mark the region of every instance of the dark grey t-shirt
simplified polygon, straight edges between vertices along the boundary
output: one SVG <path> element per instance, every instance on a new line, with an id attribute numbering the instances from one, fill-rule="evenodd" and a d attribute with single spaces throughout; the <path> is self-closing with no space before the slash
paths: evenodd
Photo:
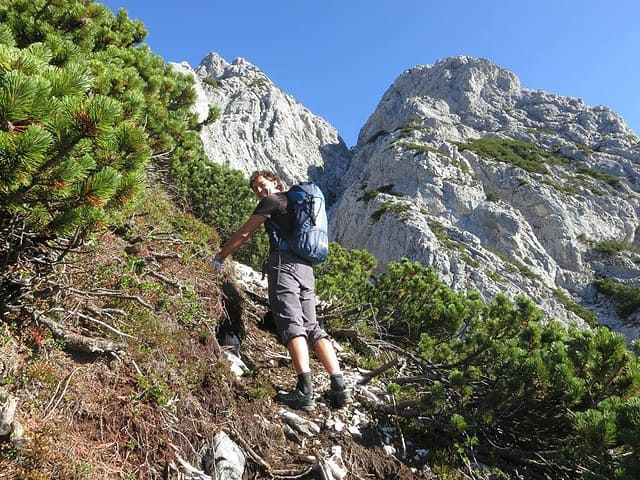
<path id="1" fill-rule="evenodd" d="M 262 198 L 252 214 L 265 216 L 270 220 L 265 223 L 265 228 L 269 236 L 270 242 L 270 250 L 274 251 L 278 249 L 277 230 L 285 232 L 290 232 L 293 227 L 293 220 L 292 211 L 285 193 L 277 192 Z M 277 226 L 276 230 L 273 224 Z"/>

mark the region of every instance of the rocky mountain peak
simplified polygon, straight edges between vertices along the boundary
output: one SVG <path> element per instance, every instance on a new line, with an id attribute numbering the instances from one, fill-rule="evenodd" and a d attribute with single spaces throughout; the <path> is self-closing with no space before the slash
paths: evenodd
<path id="1" fill-rule="evenodd" d="M 417 121 L 417 119 L 430 120 L 439 118 L 481 128 L 487 120 L 499 118 L 507 108 L 512 108 L 516 98 L 521 92 L 519 79 L 513 74 L 484 59 L 461 56 L 440 60 L 434 66 L 427 65 L 419 66 L 409 69 L 399 76 L 383 96 L 374 113 L 362 130 L 358 143 L 365 143 L 379 131 L 391 131 Z"/>
<path id="2" fill-rule="evenodd" d="M 439 61 L 432 66 L 418 66 L 408 70 L 400 76 L 394 84 L 394 88 L 403 96 L 427 96 L 444 100 L 448 103 L 451 113 L 459 114 L 475 101 L 482 99 L 488 106 L 495 107 L 498 99 L 507 101 L 520 91 L 520 81 L 514 74 L 484 59 L 462 56 L 447 58 Z"/>
<path id="3" fill-rule="evenodd" d="M 423 123 L 425 127 L 433 128 L 439 119 L 440 126 L 432 135 L 439 133 L 440 140 L 478 137 L 485 133 L 492 132 L 553 128 L 586 143 L 600 142 L 605 134 L 608 142 L 618 142 L 624 149 L 633 144 L 634 134 L 616 113 L 605 107 L 590 108 L 580 99 L 551 94 L 542 91 L 522 88 L 517 76 L 487 60 L 461 56 L 441 60 L 432 65 L 417 66 L 406 71 L 400 75 L 384 94 L 375 111 L 361 131 L 358 141 L 359 145 L 365 144 L 381 132 L 391 132 L 410 124 Z M 456 128 L 444 128 L 447 124 Z"/>
<path id="4" fill-rule="evenodd" d="M 202 78 L 213 78 L 219 80 L 223 80 L 236 77 L 242 77 L 255 76 L 271 83 L 271 80 L 258 68 L 242 57 L 238 57 L 230 63 L 228 62 L 218 54 L 214 52 L 210 52 L 201 62 L 198 67 L 198 71 Z"/>
<path id="5" fill-rule="evenodd" d="M 201 135 L 206 153 L 212 160 L 249 173 L 259 169 L 270 169 L 279 174 L 286 184 L 291 185 L 301 180 L 312 179 L 322 187 L 330 203 L 339 196 L 340 179 L 348 167 L 352 154 L 334 128 L 323 119 L 315 115 L 289 95 L 276 87 L 262 71 L 244 59 L 238 57 L 231 64 L 215 53 L 209 53 L 195 70 L 185 69 L 183 64 L 177 67 L 195 78 L 198 97 L 195 108 L 198 112 L 209 111 L 211 107 L 219 109 L 220 117 L 215 121 L 203 124 Z"/>

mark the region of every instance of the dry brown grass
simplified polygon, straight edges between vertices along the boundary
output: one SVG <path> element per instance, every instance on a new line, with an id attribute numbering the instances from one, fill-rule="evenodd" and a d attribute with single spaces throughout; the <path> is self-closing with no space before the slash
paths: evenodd
<path id="1" fill-rule="evenodd" d="M 0 439 L 0 480 L 163 479 L 169 475 L 167 469 L 177 456 L 192 461 L 220 429 L 250 447 L 256 457 L 248 459 L 245 478 L 273 478 L 273 471 L 299 473 L 310 467 L 309 456 L 340 444 L 351 471 L 365 478 L 413 478 L 407 467 L 382 453 L 376 443 L 356 441 L 349 434 L 325 428 L 315 440 L 302 445 L 284 436 L 272 397 L 279 388 L 291 388 L 294 378 L 285 350 L 268 327 L 266 306 L 247 297 L 228 279 L 218 277 L 208 263 L 213 254 L 207 239 L 217 237 L 209 228 L 176 210 L 159 190 L 152 190 L 147 200 L 120 227 L 106 230 L 84 251 L 72 254 L 37 286 L 43 293 L 29 306 L 52 317 L 67 329 L 90 338 L 101 337 L 126 342 L 126 348 L 116 352 L 90 354 L 71 351 L 42 324 L 28 315 L 17 313 L 2 320 L 0 335 L 0 387 L 19 399 L 17 418 L 30 440 L 24 448 L 16 448 L 6 439 Z M 221 327 L 239 332 L 243 338 L 243 353 L 252 373 L 236 381 L 222 360 L 217 337 Z M 336 413 L 325 408 L 313 416 L 322 425 Z M 266 471 L 261 461 L 270 464 L 271 472 Z"/>

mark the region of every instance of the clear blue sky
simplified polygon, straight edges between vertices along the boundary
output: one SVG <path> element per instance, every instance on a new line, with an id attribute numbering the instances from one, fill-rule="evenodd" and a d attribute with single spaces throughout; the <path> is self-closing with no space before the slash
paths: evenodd
<path id="1" fill-rule="evenodd" d="M 216 52 L 229 62 L 240 56 L 258 67 L 280 88 L 335 127 L 349 147 L 355 145 L 358 133 L 386 90 L 403 71 L 416 65 L 432 64 L 445 57 L 463 55 L 485 58 L 516 74 L 524 87 L 583 99 L 588 106 L 604 105 L 619 113 L 637 135 L 640 131 L 640 0 L 539 0 L 535 1 L 453 0 L 144 0 L 109 0 L 101 2 L 115 12 L 120 8 L 127 10 L 130 17 L 143 21 L 149 32 L 146 42 L 153 51 L 169 62 L 187 61 L 194 69 L 209 52 Z"/>

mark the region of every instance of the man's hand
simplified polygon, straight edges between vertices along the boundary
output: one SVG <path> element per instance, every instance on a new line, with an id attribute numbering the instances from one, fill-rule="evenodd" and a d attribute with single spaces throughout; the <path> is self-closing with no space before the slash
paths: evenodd
<path id="1" fill-rule="evenodd" d="M 222 259 L 216 255 L 211 262 L 211 265 L 216 269 L 219 274 L 220 272 L 221 274 L 223 265 L 224 259 Z"/>

